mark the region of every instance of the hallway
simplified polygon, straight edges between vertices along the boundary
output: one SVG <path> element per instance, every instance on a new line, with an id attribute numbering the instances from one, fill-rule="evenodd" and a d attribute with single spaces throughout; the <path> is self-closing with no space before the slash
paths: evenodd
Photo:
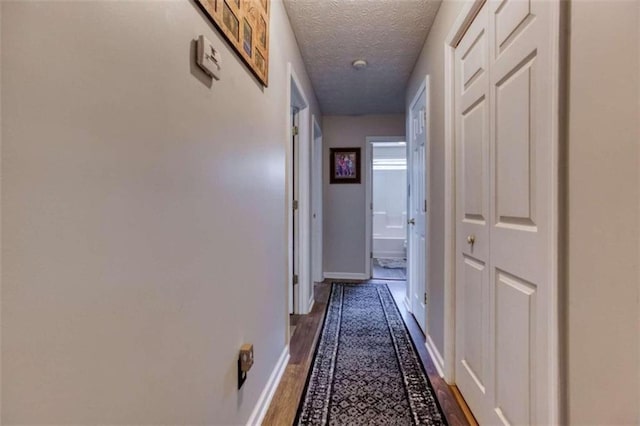
<path id="1" fill-rule="evenodd" d="M 313 418 L 340 398 L 349 409 L 366 398 L 363 385 L 319 402 L 323 383 L 312 382 L 316 347 L 321 361 L 334 349 L 340 371 L 318 368 L 315 372 L 344 380 L 358 355 L 369 368 L 373 358 L 386 361 L 369 376 L 383 377 L 379 395 L 397 399 L 398 420 L 419 423 L 429 411 L 438 420 L 427 378 L 449 424 L 627 425 L 640 423 L 640 0 L 94 0 L 90 1 L 0 0 L 0 425 L 290 425 L 299 414 Z M 334 306 L 345 306 L 346 317 L 326 316 L 349 332 L 319 347 L 331 283 L 339 283 Z M 377 203 L 371 188 L 377 178 L 394 198 L 394 204 Z M 393 145 L 395 154 L 376 158 L 373 144 Z M 371 331 L 372 341 L 357 333 L 359 320 Z M 355 414 L 335 411 L 341 421 Z"/>

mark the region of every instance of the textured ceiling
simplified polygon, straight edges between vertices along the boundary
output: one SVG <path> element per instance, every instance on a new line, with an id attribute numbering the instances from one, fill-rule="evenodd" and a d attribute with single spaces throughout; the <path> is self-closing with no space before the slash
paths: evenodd
<path id="1" fill-rule="evenodd" d="M 404 106 L 406 84 L 440 4 L 440 0 L 283 0 L 322 110 L 324 114 L 346 115 L 404 113 Z M 352 66 L 353 60 L 362 58 L 368 62 L 368 68 L 356 71 Z"/>

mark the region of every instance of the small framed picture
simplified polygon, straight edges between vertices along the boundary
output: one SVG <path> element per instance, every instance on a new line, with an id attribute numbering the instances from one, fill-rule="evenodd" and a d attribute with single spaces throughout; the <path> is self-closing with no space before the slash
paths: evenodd
<path id="1" fill-rule="evenodd" d="M 361 148 L 330 148 L 330 184 L 359 184 L 361 180 L 360 166 L 361 164 L 360 156 Z"/>
<path id="2" fill-rule="evenodd" d="M 245 18 L 243 21 L 244 22 L 243 35 L 243 48 L 246 54 L 250 57 L 252 56 L 252 29 L 249 23 Z"/>

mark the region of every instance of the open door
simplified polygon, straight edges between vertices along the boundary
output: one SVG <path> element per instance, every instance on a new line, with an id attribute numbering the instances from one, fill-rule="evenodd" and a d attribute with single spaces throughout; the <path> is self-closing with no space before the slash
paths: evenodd
<path id="1" fill-rule="evenodd" d="M 427 107 L 426 82 L 419 90 L 411 105 L 410 112 L 410 126 L 409 149 L 410 161 L 408 230 L 409 242 L 408 274 L 410 293 L 411 310 L 418 323 L 426 336 L 426 316 L 427 294 L 426 278 L 427 260 L 427 190 L 426 170 L 427 148 L 427 127 L 426 123 Z"/>
<path id="2" fill-rule="evenodd" d="M 319 124 L 313 115 L 312 120 L 313 131 L 312 129 L 312 150 L 311 159 L 312 179 L 311 186 L 312 198 L 311 202 L 312 206 L 312 246 L 311 250 L 312 254 L 312 282 L 323 282 L 323 194 L 322 177 L 323 169 L 322 132 Z M 311 289 L 311 298 L 313 298 L 313 283 Z"/>
<path id="3" fill-rule="evenodd" d="M 290 298 L 289 313 L 294 314 L 294 301 L 298 300 L 299 272 L 299 252 L 298 241 L 300 233 L 299 226 L 300 222 L 299 211 L 299 150 L 299 110 L 296 108 L 292 108 L 291 115 L 292 130 L 291 149 L 293 162 L 292 163 L 292 174 L 293 178 L 292 183 L 291 203 L 293 211 L 292 216 L 292 249 L 293 261 L 291 267 L 291 274 L 292 278 L 290 288 Z"/>

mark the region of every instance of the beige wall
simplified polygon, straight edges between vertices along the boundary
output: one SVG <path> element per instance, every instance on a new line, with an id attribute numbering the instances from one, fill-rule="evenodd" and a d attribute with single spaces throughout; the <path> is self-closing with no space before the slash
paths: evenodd
<path id="1" fill-rule="evenodd" d="M 365 245 L 366 241 L 365 206 L 366 189 L 364 169 L 366 136 L 401 136 L 405 134 L 404 113 L 396 115 L 334 116 L 324 116 L 323 121 L 324 173 L 323 171 L 324 193 L 323 244 L 324 272 L 337 273 L 360 274 L 368 273 L 365 269 Z M 329 147 L 360 147 L 362 158 L 361 184 L 329 184 Z"/>
<path id="2" fill-rule="evenodd" d="M 286 63 L 291 60 L 310 100 L 314 97 L 281 1 L 272 1 L 270 83 L 264 91 L 192 2 L 2 2 L 2 389 L 2 424 L 240 424 L 247 421 L 285 345 L 286 298 L 285 269 L 285 231 Z M 210 81 L 193 63 L 193 42 L 202 33 L 222 51 L 222 81 Z M 243 342 L 255 344 L 256 361 L 242 390 L 236 390 L 236 353 Z"/>
<path id="3" fill-rule="evenodd" d="M 567 176 L 568 204 L 566 302 L 563 311 L 567 324 L 567 348 L 568 420 L 573 424 L 640 424 L 640 359 L 639 348 L 640 326 L 638 321 L 640 212 L 639 181 L 640 64 L 639 2 L 632 0 L 614 1 L 572 1 L 570 9 L 569 104 L 569 137 L 567 149 Z"/>
<path id="4" fill-rule="evenodd" d="M 430 186 L 430 218 L 428 289 L 430 305 L 427 311 L 430 335 L 439 352 L 444 356 L 444 195 L 444 173 L 445 155 L 444 136 L 445 132 L 444 99 L 444 47 L 445 39 L 464 3 L 460 1 L 450 1 L 444 0 L 440 7 L 423 49 L 417 61 L 409 81 L 406 98 L 406 107 L 408 112 L 411 103 L 426 75 L 430 75 L 430 134 L 430 163 L 428 167 Z"/>

